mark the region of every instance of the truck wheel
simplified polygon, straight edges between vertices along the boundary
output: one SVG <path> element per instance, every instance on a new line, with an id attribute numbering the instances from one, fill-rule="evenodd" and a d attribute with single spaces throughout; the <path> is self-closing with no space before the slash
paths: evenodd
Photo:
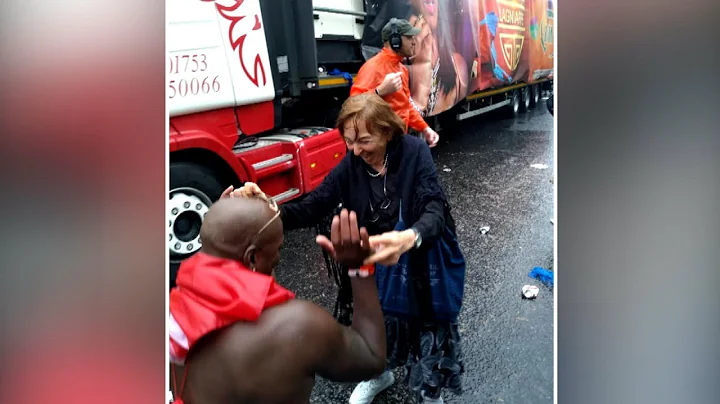
<path id="1" fill-rule="evenodd" d="M 224 188 L 213 171 L 201 165 L 187 162 L 180 162 L 170 164 L 170 186 L 168 210 L 169 224 L 170 288 L 174 286 L 180 262 L 189 257 L 199 250 L 201 246 L 200 229 L 204 216 L 211 204 L 219 198 Z"/>
<path id="2" fill-rule="evenodd" d="M 532 93 L 531 102 L 531 107 L 533 107 L 537 106 L 540 102 L 540 95 L 541 91 L 538 84 L 532 86 L 531 95 Z"/>
<path id="3" fill-rule="evenodd" d="M 520 108 L 520 94 L 518 90 L 513 90 L 509 96 L 511 100 L 510 104 L 506 107 L 506 113 L 508 118 L 513 118 L 517 116 L 519 112 Z"/>
<path id="4" fill-rule="evenodd" d="M 530 100 L 531 96 L 530 91 L 530 86 L 526 86 L 522 88 L 521 93 L 521 98 L 522 102 L 521 106 L 523 111 L 525 112 L 529 111 L 530 107 Z"/>
<path id="5" fill-rule="evenodd" d="M 549 97 L 546 102 L 546 105 L 548 110 L 551 115 L 554 115 L 554 95 L 551 93 L 549 96 Z"/>

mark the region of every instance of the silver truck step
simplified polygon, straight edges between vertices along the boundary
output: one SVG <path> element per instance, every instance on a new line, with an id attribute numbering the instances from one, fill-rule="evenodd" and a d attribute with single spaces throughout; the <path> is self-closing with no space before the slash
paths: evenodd
<path id="1" fill-rule="evenodd" d="M 249 151 L 258 149 L 272 145 L 278 142 L 274 140 L 256 139 L 252 141 L 245 140 L 237 143 L 233 148 L 233 152 L 236 154 L 241 154 Z"/>
<path id="2" fill-rule="evenodd" d="M 272 197 L 272 199 L 274 199 L 276 203 L 279 203 L 283 201 L 299 194 L 300 194 L 300 190 L 296 188 L 292 188 L 280 194 L 279 194 Z"/>
<path id="3" fill-rule="evenodd" d="M 475 110 L 459 114 L 457 114 L 456 118 L 458 121 L 466 119 L 500 108 L 507 105 L 511 103 L 512 99 L 506 99 L 506 100 Z"/>
<path id="4" fill-rule="evenodd" d="M 255 163 L 252 166 L 256 171 L 262 169 L 266 168 L 283 163 L 289 161 L 293 159 L 293 154 L 286 153 L 276 157 L 266 160 Z"/>

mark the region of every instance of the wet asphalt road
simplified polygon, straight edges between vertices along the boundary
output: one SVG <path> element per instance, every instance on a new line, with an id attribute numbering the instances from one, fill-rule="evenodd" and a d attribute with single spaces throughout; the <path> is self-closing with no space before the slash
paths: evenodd
<path id="1" fill-rule="evenodd" d="M 447 193 L 458 228 L 458 236 L 468 263 L 463 310 L 459 316 L 466 372 L 463 381 L 464 394 L 460 397 L 445 393 L 445 403 L 553 403 L 553 292 L 527 276 L 534 266 L 553 268 L 553 226 L 550 221 L 553 216 L 553 120 L 542 101 L 536 108 L 513 119 L 501 119 L 498 115 L 480 116 L 440 132 L 441 140 L 435 151 L 440 180 Z M 297 293 L 299 297 L 317 302 L 329 310 L 333 307 L 336 295 L 335 285 L 328 277 L 321 253 L 315 245 L 312 229 L 288 232 L 277 275 L 279 282 Z M 346 403 L 354 385 L 330 383 L 318 377 L 311 403 Z M 397 370 L 395 384 L 375 399 L 376 404 L 413 402 L 402 384 L 402 370 Z M 537 300 L 521 300 L 520 291 L 524 284 L 541 286 Z M 536 163 L 550 166 L 544 170 L 530 167 Z M 483 235 L 479 229 L 489 225 L 489 232 Z"/>

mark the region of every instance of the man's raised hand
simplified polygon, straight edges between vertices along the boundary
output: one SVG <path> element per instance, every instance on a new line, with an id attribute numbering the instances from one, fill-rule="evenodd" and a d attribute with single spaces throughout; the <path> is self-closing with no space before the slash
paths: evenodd
<path id="1" fill-rule="evenodd" d="M 336 261 L 352 269 L 360 268 L 366 258 L 370 256 L 372 252 L 370 248 L 369 236 L 365 227 L 358 229 L 357 216 L 355 212 L 349 212 L 344 208 L 340 214 L 333 217 L 331 228 L 331 240 L 322 235 L 316 236 L 316 242 L 325 250 L 333 256 Z"/>
<path id="2" fill-rule="evenodd" d="M 378 94 L 382 97 L 393 93 L 400 90 L 402 87 L 402 72 L 395 72 L 393 73 L 388 73 L 385 77 L 382 82 L 377 89 Z"/>

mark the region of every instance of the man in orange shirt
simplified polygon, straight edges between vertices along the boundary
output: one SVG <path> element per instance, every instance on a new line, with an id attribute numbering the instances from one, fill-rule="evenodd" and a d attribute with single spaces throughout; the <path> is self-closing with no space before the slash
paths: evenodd
<path id="1" fill-rule="evenodd" d="M 424 120 L 420 114 L 411 104 L 408 69 L 402 64 L 403 58 L 413 56 L 415 45 L 414 36 L 420 33 L 420 29 L 412 26 L 407 20 L 393 18 L 382 28 L 383 49 L 378 54 L 371 58 L 362 66 L 354 80 L 354 83 L 350 91 L 351 96 L 371 91 L 375 92 L 391 105 L 393 109 L 406 123 L 406 129 L 411 128 L 421 133 L 430 147 L 435 147 L 440 137 Z"/>

